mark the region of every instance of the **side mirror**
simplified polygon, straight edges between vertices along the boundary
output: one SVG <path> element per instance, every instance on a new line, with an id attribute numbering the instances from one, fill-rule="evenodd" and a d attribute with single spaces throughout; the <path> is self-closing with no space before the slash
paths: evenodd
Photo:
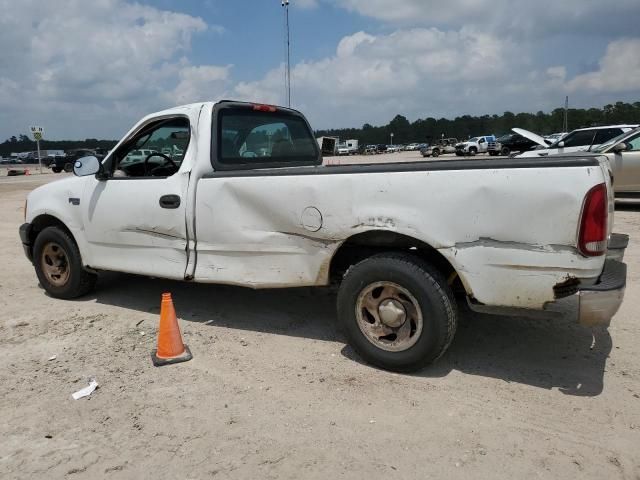
<path id="1" fill-rule="evenodd" d="M 89 156 L 78 159 L 75 163 L 73 169 L 74 174 L 80 177 L 98 174 L 101 170 L 102 166 L 98 159 L 94 156 Z"/>
<path id="2" fill-rule="evenodd" d="M 615 145 L 612 150 L 614 153 L 618 154 L 623 152 L 629 150 L 629 144 L 626 143 L 626 142 L 622 142 L 620 143 Z"/>
<path id="3" fill-rule="evenodd" d="M 563 148 L 565 147 L 565 143 L 564 141 L 560 141 L 559 143 L 558 141 L 557 147 L 559 148 Z"/>

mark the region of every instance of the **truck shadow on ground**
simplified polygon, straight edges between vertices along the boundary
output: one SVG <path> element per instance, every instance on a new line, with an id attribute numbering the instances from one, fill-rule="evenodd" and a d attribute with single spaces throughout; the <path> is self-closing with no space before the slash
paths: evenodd
<path id="1" fill-rule="evenodd" d="M 606 362 L 612 347 L 611 337 L 606 329 L 590 330 L 566 321 L 535 320 L 476 314 L 461 305 L 458 331 L 449 351 L 435 364 L 414 375 L 427 378 L 444 377 L 453 369 L 468 374 L 500 379 L 547 389 L 555 388 L 567 395 L 596 396 L 602 392 Z M 251 290 L 246 288 L 177 282 L 120 274 L 103 274 L 94 298 L 99 303 L 158 314 L 161 292 L 171 291 L 178 315 L 183 320 L 237 330 L 246 330 L 329 341 L 346 342 L 338 327 L 335 312 L 335 291 L 324 288 L 308 288 L 265 290 Z M 344 356 L 357 362 L 364 363 L 348 345 L 341 350 Z"/>
<path id="2" fill-rule="evenodd" d="M 444 377 L 454 369 L 467 374 L 494 378 L 546 389 L 556 388 L 564 394 L 576 396 L 597 396 L 603 391 L 603 379 L 607 360 L 612 348 L 612 341 L 609 332 L 603 328 L 591 330 L 565 320 L 535 320 L 523 318 L 488 315 L 472 312 L 462 306 L 456 335 L 447 353 L 435 364 L 414 375 L 430 378 Z M 351 347 L 347 346 L 343 350 L 343 354 L 357 361 L 361 361 Z"/>

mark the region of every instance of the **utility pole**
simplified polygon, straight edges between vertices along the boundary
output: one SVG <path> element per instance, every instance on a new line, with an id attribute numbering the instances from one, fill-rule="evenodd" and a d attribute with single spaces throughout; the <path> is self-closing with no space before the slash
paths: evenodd
<path id="1" fill-rule="evenodd" d="M 291 108 L 291 87 L 290 64 L 290 39 L 289 16 L 289 0 L 282 0 L 281 4 L 284 9 L 285 20 L 286 50 L 286 60 L 285 81 L 285 85 L 287 100 L 287 106 Z"/>
<path id="2" fill-rule="evenodd" d="M 393 141 L 394 133 L 390 133 L 390 137 L 391 143 L 389 144 L 393 145 Z"/>
<path id="3" fill-rule="evenodd" d="M 565 103 L 564 114 L 563 129 L 563 133 L 569 132 L 568 131 L 568 114 L 569 98 L 570 97 L 566 96 Z"/>

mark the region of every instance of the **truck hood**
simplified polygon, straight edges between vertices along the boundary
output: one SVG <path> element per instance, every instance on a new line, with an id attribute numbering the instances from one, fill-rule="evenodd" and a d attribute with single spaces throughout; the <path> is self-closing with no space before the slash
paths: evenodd
<path id="1" fill-rule="evenodd" d="M 546 148 L 549 147 L 549 143 L 546 142 L 544 138 L 534 133 L 524 129 L 518 128 L 512 128 L 512 131 L 538 144 Z"/>

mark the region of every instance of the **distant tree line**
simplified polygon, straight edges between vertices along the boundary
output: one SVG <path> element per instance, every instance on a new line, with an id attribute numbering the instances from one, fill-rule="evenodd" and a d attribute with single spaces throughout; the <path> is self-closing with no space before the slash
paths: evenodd
<path id="1" fill-rule="evenodd" d="M 316 131 L 316 136 L 336 136 L 343 140 L 356 139 L 362 144 L 390 143 L 390 134 L 394 133 L 393 142 L 397 144 L 404 144 L 414 142 L 432 142 L 440 137 L 466 139 L 472 136 L 493 134 L 500 135 L 508 132 L 514 127 L 519 127 L 544 135 L 562 131 L 564 109 L 558 108 L 549 113 L 540 111 L 534 114 L 505 112 L 501 115 L 461 116 L 452 120 L 443 118 L 437 119 L 430 117 L 410 122 L 403 115 L 397 115 L 389 124 L 382 126 L 373 126 L 367 123 L 360 128 L 321 130 Z M 598 125 L 628 123 L 640 123 L 640 102 L 628 103 L 619 102 L 599 108 L 579 109 L 568 109 L 569 131 L 578 128 Z M 45 139 L 39 143 L 42 150 L 67 150 L 81 148 L 102 148 L 110 151 L 116 144 L 117 140 L 101 140 L 95 139 L 54 141 Z M 9 138 L 0 144 L 0 156 L 7 157 L 13 152 L 35 151 L 35 142 L 26 135 L 22 134 Z"/>
<path id="2" fill-rule="evenodd" d="M 64 151 L 81 148 L 102 148 L 108 150 L 113 148 L 117 142 L 116 140 L 100 140 L 96 139 L 74 140 L 48 140 L 44 139 L 40 143 L 41 150 L 64 150 Z M 27 152 L 36 150 L 36 144 L 34 140 L 26 135 L 23 134 L 11 137 L 0 144 L 0 156 L 5 157 L 9 157 L 11 153 Z"/>
<path id="3" fill-rule="evenodd" d="M 405 144 L 415 142 L 432 142 L 442 137 L 464 139 L 474 136 L 494 134 L 498 136 L 511 131 L 512 127 L 519 127 L 543 135 L 562 131 L 564 116 L 564 108 L 558 108 L 549 113 L 539 111 L 534 114 L 505 112 L 501 115 L 461 116 L 452 120 L 443 118 L 437 119 L 431 117 L 410 122 L 403 115 L 398 115 L 387 125 L 375 127 L 367 123 L 361 128 L 355 128 L 320 130 L 316 132 L 316 136 L 331 136 L 338 137 L 343 141 L 349 139 L 358 139 L 361 145 L 368 144 L 390 143 L 390 134 L 394 133 L 393 144 Z M 577 128 L 609 124 L 640 123 L 640 102 L 628 103 L 619 102 L 599 108 L 579 109 L 568 109 L 569 131 Z"/>

